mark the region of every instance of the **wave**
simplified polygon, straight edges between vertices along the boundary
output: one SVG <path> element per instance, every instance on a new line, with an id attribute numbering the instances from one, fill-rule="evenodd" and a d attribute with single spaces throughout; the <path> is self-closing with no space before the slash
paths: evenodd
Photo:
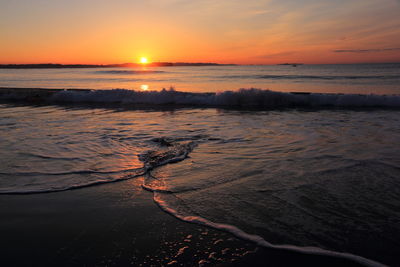
<path id="1" fill-rule="evenodd" d="M 139 155 L 139 159 L 144 163 L 145 170 L 149 171 L 155 168 L 169 163 L 173 163 L 181 161 L 188 157 L 189 154 L 196 146 L 198 144 L 192 141 L 187 143 L 173 143 L 172 141 L 168 141 L 164 138 L 158 138 L 153 140 L 153 141 L 157 143 L 161 146 L 168 147 L 166 148 L 158 150 L 151 150 Z"/>
<path id="2" fill-rule="evenodd" d="M 290 245 L 276 245 L 267 241 L 260 236 L 249 234 L 240 229 L 235 226 L 227 224 L 216 223 L 199 216 L 183 215 L 164 201 L 162 197 L 167 195 L 174 196 L 174 192 L 167 190 L 163 181 L 154 176 L 149 172 L 147 172 L 147 177 L 142 184 L 142 188 L 153 193 L 153 200 L 162 210 L 178 219 L 183 221 L 202 225 L 230 233 L 241 239 L 249 241 L 259 246 L 267 248 L 296 252 L 305 254 L 326 256 L 339 258 L 349 260 L 367 266 L 386 266 L 378 262 L 356 255 L 348 253 L 332 251 L 316 247 L 305 247 Z M 185 144 L 177 143 L 166 138 L 157 138 L 152 141 L 165 148 L 157 151 L 149 151 L 139 156 L 149 171 L 156 167 L 166 164 L 184 160 L 193 149 L 197 143 L 191 142 Z"/>
<path id="3" fill-rule="evenodd" d="M 14 173 L 0 172 L 0 175 L 4 175 L 23 176 L 43 176 L 48 175 L 55 176 L 70 175 L 74 175 L 89 174 L 87 175 L 94 174 L 113 174 L 130 172 L 137 171 L 142 171 L 142 168 L 137 168 L 133 169 L 118 170 L 112 171 L 102 171 L 82 170 L 66 172 L 45 172 L 47 173 L 41 172 L 18 172 Z"/>
<path id="4" fill-rule="evenodd" d="M 0 90 L 0 100 L 7 101 L 15 101 L 39 103 L 60 104 L 86 104 L 119 105 L 137 107 L 135 106 L 145 105 L 151 107 L 156 107 L 161 105 L 193 107 L 247 108 L 258 109 L 291 108 L 324 108 L 329 107 L 352 108 L 367 108 L 371 107 L 390 108 L 400 108 L 400 95 L 379 95 L 371 94 L 367 95 L 357 94 L 304 93 L 289 93 L 251 88 L 249 89 L 240 89 L 237 91 L 226 91 L 218 93 L 200 93 L 184 92 L 172 90 L 150 91 L 139 91 L 123 89 L 103 90 L 86 90 L 26 89 L 16 89 Z"/>
<path id="5" fill-rule="evenodd" d="M 73 190 L 93 186 L 111 183 L 117 182 L 134 178 L 144 175 L 146 173 L 142 170 L 137 170 L 137 171 L 127 175 L 124 175 L 118 178 L 114 179 L 104 179 L 92 181 L 87 183 L 67 185 L 60 185 L 49 187 L 33 189 L 28 188 L 10 189 L 6 188 L 0 190 L 0 195 L 21 195 L 36 194 L 49 193 L 65 191 Z"/>
<path id="6" fill-rule="evenodd" d="M 174 196 L 174 192 L 167 190 L 162 179 L 158 179 L 149 172 L 147 172 L 147 177 L 142 184 L 142 188 L 153 193 L 153 200 L 162 210 L 178 219 L 183 221 L 202 225 L 230 233 L 241 239 L 249 241 L 259 246 L 267 248 L 296 252 L 305 254 L 326 256 L 344 259 L 367 266 L 386 266 L 378 262 L 356 255 L 348 253 L 332 251 L 316 247 L 305 247 L 290 245 L 276 245 L 267 241 L 260 236 L 249 234 L 240 229 L 235 226 L 227 224 L 216 223 L 199 216 L 194 216 L 181 214 L 178 210 L 174 209 L 163 200 L 163 196 Z M 197 143 L 191 142 L 183 144 L 164 137 L 151 140 L 163 148 L 156 151 L 149 151 L 139 156 L 149 171 L 156 167 L 166 164 L 179 161 L 184 160 L 193 149 Z"/>
<path id="7" fill-rule="evenodd" d="M 93 73 L 100 74 L 127 74 L 125 75 L 132 74 L 153 74 L 166 73 L 165 71 L 149 70 L 103 70 L 101 71 L 96 71 Z"/>
<path id="8" fill-rule="evenodd" d="M 180 214 L 174 209 L 169 206 L 161 197 L 163 194 L 156 191 L 153 192 L 153 198 L 155 202 L 162 210 L 183 221 L 202 225 L 227 232 L 241 239 L 246 240 L 266 248 L 282 250 L 301 253 L 305 254 L 327 256 L 349 260 L 366 266 L 385 266 L 384 264 L 353 254 L 342 252 L 331 251 L 316 247 L 305 247 L 290 245 L 276 245 L 269 242 L 257 235 L 249 234 L 238 228 L 232 225 L 213 222 L 198 216 L 185 216 Z M 151 191 L 147 186 L 145 189 Z"/>
<path id="9" fill-rule="evenodd" d="M 192 140 L 198 140 L 204 137 L 202 136 L 195 136 L 184 139 L 187 142 L 177 142 L 182 140 L 182 138 L 167 138 L 165 137 L 155 138 L 151 141 L 159 146 L 159 150 L 150 150 L 144 153 L 137 155 L 144 165 L 143 168 L 130 169 L 115 171 L 99 171 L 83 170 L 67 172 L 54 172 L 50 173 L 32 172 L 6 173 L 0 173 L 0 175 L 24 176 L 28 177 L 33 176 L 53 176 L 76 175 L 88 175 L 99 174 L 103 175 L 122 174 L 117 178 L 111 178 L 108 175 L 107 178 L 99 179 L 85 183 L 68 185 L 59 184 L 52 186 L 46 186 L 42 188 L 40 186 L 20 188 L 16 189 L 10 188 L 6 188 L 0 189 L 0 195 L 4 194 L 8 195 L 21 194 L 35 194 L 57 192 L 78 189 L 107 183 L 111 183 L 130 179 L 148 174 L 153 168 L 167 164 L 181 161 L 188 157 L 189 153 L 197 146 L 197 142 Z"/>
<path id="10" fill-rule="evenodd" d="M 346 76 L 322 75 L 231 75 L 227 76 L 221 76 L 221 78 L 245 79 L 273 79 L 282 80 L 280 79 L 289 80 L 387 80 L 400 79 L 400 75 L 374 75 L 362 76 L 350 75 Z"/>
<path id="11" fill-rule="evenodd" d="M 138 91 L 122 89 L 103 90 L 25 90 L 20 92 L 17 90 L 0 91 L 0 100 L 7 101 L 18 101 L 40 103 L 60 104 L 65 103 L 98 104 L 105 105 L 109 104 L 135 107 L 136 106 L 144 105 L 152 107 L 156 107 L 161 105 L 193 107 L 247 108 L 256 109 L 293 108 L 324 108 L 329 107 L 352 108 L 367 108 L 371 107 L 390 108 L 400 108 L 400 95 L 379 95 L 371 94 L 367 95 L 355 94 L 302 93 L 289 93 L 251 88 L 249 89 L 240 89 L 237 91 L 226 91 L 218 93 L 198 93 L 184 92 L 172 90 L 150 91 Z"/>
<path id="12" fill-rule="evenodd" d="M 218 223 L 213 222 L 204 218 L 197 216 L 186 216 L 169 206 L 161 197 L 167 194 L 173 196 L 173 192 L 166 190 L 160 190 L 158 186 L 154 186 L 150 183 L 146 183 L 146 178 L 142 186 L 146 190 L 153 192 L 153 198 L 155 202 L 162 210 L 183 221 L 202 225 L 227 232 L 232 234 L 243 240 L 247 240 L 263 247 L 314 255 L 318 255 L 334 257 L 345 259 L 367 266 L 384 266 L 383 264 L 363 257 L 347 253 L 331 251 L 315 247 L 303 247 L 291 245 L 277 245 L 270 243 L 258 235 L 249 234 L 233 225 Z M 134 174 L 123 176 L 118 179 L 110 180 L 98 180 L 88 184 L 74 185 L 66 187 L 54 188 L 50 188 L 45 190 L 11 191 L 2 191 L 0 194 L 25 194 L 46 193 L 70 190 L 91 186 L 120 181 L 144 175 L 148 176 L 160 184 L 164 182 L 151 175 L 150 171 L 155 168 L 166 164 L 173 163 L 186 159 L 196 146 L 198 141 L 177 142 L 177 139 L 162 137 L 160 138 L 155 138 L 151 141 L 157 144 L 159 148 L 158 150 L 151 150 L 139 155 L 139 159 L 144 163 L 144 169 L 140 169 Z M 201 137 L 196 136 L 188 139 L 200 140 L 208 136 Z"/>

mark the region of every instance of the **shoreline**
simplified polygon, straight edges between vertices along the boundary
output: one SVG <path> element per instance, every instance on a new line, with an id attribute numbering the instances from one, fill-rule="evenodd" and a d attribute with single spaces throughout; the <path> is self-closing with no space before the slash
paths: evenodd
<path id="1" fill-rule="evenodd" d="M 263 248 L 239 239 L 228 233 L 200 225 L 183 222 L 161 210 L 153 201 L 153 194 L 141 188 L 142 176 L 130 180 L 67 191 L 43 194 L 17 195 L 0 195 L 0 209 L 4 218 L 0 223 L 1 235 L 0 248 L 3 253 L 2 263 L 6 265 L 46 265 L 68 266 L 73 265 L 129 265 L 138 266 L 145 265 L 180 266 L 184 265 L 257 266 L 286 266 L 304 264 L 315 266 L 336 266 L 340 265 L 361 266 L 351 261 L 327 256 L 314 255 Z"/>

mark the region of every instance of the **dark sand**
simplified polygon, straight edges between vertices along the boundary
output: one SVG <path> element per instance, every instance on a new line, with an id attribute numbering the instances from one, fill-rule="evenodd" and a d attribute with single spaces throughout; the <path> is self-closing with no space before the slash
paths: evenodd
<path id="1" fill-rule="evenodd" d="M 130 180 L 62 192 L 26 195 L 0 195 L 0 266 L 166 266 L 196 266 L 200 265 L 235 266 L 347 266 L 357 265 L 344 260 L 327 257 L 306 255 L 269 249 L 259 248 L 248 242 L 237 239 L 229 234 L 202 226 L 180 221 L 159 209 L 152 199 L 152 193 L 141 189 L 142 177 Z"/>

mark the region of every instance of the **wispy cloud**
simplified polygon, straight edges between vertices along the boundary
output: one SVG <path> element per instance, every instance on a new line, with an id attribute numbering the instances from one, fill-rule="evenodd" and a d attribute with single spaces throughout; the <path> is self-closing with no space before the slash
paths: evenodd
<path id="1" fill-rule="evenodd" d="M 365 53 L 380 52 L 391 51 L 395 51 L 400 50 L 400 48 L 383 48 L 381 49 L 345 49 L 333 50 L 333 52 L 338 53 Z"/>
<path id="2" fill-rule="evenodd" d="M 261 55 L 257 56 L 257 58 L 269 59 L 279 57 L 285 56 L 292 55 L 297 53 L 297 51 L 287 51 L 283 52 L 276 53 Z"/>

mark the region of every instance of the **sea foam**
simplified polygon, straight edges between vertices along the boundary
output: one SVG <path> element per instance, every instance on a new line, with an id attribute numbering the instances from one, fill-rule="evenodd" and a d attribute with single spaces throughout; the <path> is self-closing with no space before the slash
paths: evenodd
<path id="1" fill-rule="evenodd" d="M 247 233 L 233 225 L 214 222 L 202 217 L 182 214 L 166 202 L 162 196 L 173 196 L 173 192 L 168 190 L 165 186 L 162 180 L 155 177 L 151 174 L 151 169 L 167 164 L 184 160 L 194 148 L 198 144 L 194 142 L 182 143 L 168 140 L 165 138 L 158 138 L 153 141 L 159 144 L 160 150 L 149 151 L 138 156 L 144 163 L 148 178 L 143 181 L 142 188 L 153 193 L 153 198 L 156 204 L 165 212 L 170 214 L 180 220 L 191 223 L 194 223 L 221 230 L 232 234 L 239 238 L 252 242 L 260 246 L 267 248 L 283 250 L 313 255 L 320 255 L 345 259 L 367 266 L 386 266 L 378 262 L 356 255 L 348 253 L 332 251 L 316 247 L 304 247 L 292 245 L 276 245 L 267 241 L 260 236 Z M 146 180 L 152 180 L 150 182 Z"/>
<path id="2" fill-rule="evenodd" d="M 371 94 L 367 95 L 355 94 L 302 93 L 289 93 L 251 88 L 249 89 L 240 89 L 236 91 L 227 91 L 216 93 L 202 93 L 184 92 L 172 90 L 150 91 L 139 91 L 122 89 L 104 90 L 68 90 L 30 89 L 20 90 L 16 89 L 0 90 L 0 100 L 7 101 L 15 101 L 56 104 L 61 103 L 102 104 L 106 105 L 108 104 L 128 106 L 147 105 L 156 107 L 161 105 L 195 107 L 245 108 L 258 109 L 291 108 L 327 108 L 331 107 L 348 108 L 400 108 L 400 95 L 379 95 Z"/>
<path id="3" fill-rule="evenodd" d="M 247 240 L 265 248 L 277 249 L 282 250 L 296 252 L 306 254 L 327 256 L 345 259 L 361 264 L 365 266 L 372 266 L 376 267 L 381 266 L 386 266 L 380 263 L 360 256 L 348 253 L 332 251 L 323 249 L 316 247 L 303 247 L 291 245 L 276 245 L 269 242 L 262 238 L 261 236 L 249 234 L 240 229 L 235 226 L 227 224 L 217 223 L 213 222 L 201 217 L 197 216 L 185 216 L 180 214 L 174 209 L 167 204 L 162 198 L 163 194 L 156 191 L 154 191 L 154 200 L 157 205 L 163 210 L 168 213 L 180 220 L 191 223 L 195 223 L 224 231 L 232 234 L 241 239 Z M 145 189 L 150 190 L 147 186 Z"/>
<path id="4" fill-rule="evenodd" d="M 241 89 L 237 91 L 226 91 L 219 93 L 190 93 L 171 90 L 154 91 L 146 92 L 120 89 L 112 90 L 101 90 L 83 91 L 79 92 L 71 90 L 58 92 L 49 98 L 50 102 L 81 102 L 104 103 L 142 104 L 157 105 L 168 105 L 208 106 L 225 107 L 272 108 L 299 107 L 383 107 L 397 108 L 400 107 L 400 95 L 367 95 L 345 94 L 299 93 L 288 93 L 257 89 L 252 88 L 250 89 Z"/>

